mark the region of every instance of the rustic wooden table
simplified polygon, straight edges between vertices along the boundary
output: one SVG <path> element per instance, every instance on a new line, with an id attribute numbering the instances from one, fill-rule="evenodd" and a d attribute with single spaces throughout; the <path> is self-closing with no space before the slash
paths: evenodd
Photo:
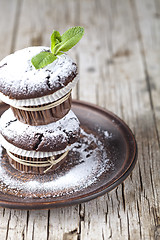
<path id="1" fill-rule="evenodd" d="M 156 0 L 87 0 L 39 0 L 35 1 L 29 0 L 0 0 L 0 59 L 12 52 L 19 49 L 33 45 L 50 45 L 50 35 L 53 29 L 57 29 L 62 33 L 71 26 L 80 25 L 85 27 L 85 35 L 79 44 L 71 50 L 70 54 L 79 65 L 80 81 L 74 92 L 74 98 L 91 102 L 108 109 L 123 119 L 130 127 L 134 133 L 137 141 L 139 154 L 137 163 L 131 175 L 120 185 L 109 193 L 89 202 L 70 207 L 47 210 L 32 211 L 20 210 L 0 209 L 0 240 L 13 240 L 29 239 L 48 240 L 90 240 L 123 239 L 135 240 L 140 239 L 147 240 L 151 239 L 160 240 L 160 234 L 160 155 L 159 151 L 160 147 L 160 1 Z"/>

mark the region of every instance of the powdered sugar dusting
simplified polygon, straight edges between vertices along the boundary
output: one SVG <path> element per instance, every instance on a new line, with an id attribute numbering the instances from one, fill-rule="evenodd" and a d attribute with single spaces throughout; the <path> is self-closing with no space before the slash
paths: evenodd
<path id="1" fill-rule="evenodd" d="M 81 140 L 77 144 L 70 152 L 69 159 L 73 159 L 65 163 L 63 167 L 63 172 L 61 169 L 58 173 L 58 169 L 52 176 L 52 180 L 44 181 L 43 174 L 40 178 L 33 177 L 32 182 L 28 177 L 28 181 L 18 178 L 16 173 L 11 176 L 6 170 L 0 161 L 0 190 L 12 194 L 23 197 L 28 197 L 40 198 L 53 197 L 53 198 L 70 194 L 80 191 L 87 188 L 98 181 L 98 178 L 102 175 L 104 171 L 108 171 L 113 169 L 113 163 L 108 159 L 106 151 L 101 141 L 97 137 L 92 134 L 86 133 L 83 129 L 81 132 Z M 2 160 L 2 150 L 0 147 L 0 157 Z"/>
<path id="2" fill-rule="evenodd" d="M 107 138 L 111 138 L 112 137 L 112 133 L 109 133 L 107 130 L 103 132 L 105 137 Z"/>

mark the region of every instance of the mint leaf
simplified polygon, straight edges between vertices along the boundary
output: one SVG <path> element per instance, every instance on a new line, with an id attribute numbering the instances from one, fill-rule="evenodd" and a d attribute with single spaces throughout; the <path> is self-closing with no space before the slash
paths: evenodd
<path id="1" fill-rule="evenodd" d="M 68 30 L 61 36 L 59 32 L 55 30 L 53 32 L 51 36 L 51 52 L 49 52 L 45 51 L 40 53 L 32 58 L 31 61 L 35 68 L 38 69 L 42 68 L 51 63 L 58 58 L 57 57 L 56 55 L 61 55 L 65 52 L 72 48 L 73 46 L 77 44 L 82 37 L 84 33 L 84 28 L 79 26 L 71 28 Z"/>
<path id="2" fill-rule="evenodd" d="M 79 27 L 75 27 L 71 28 L 64 33 L 61 37 L 61 42 L 55 45 L 53 52 L 56 56 L 58 53 L 59 52 L 65 52 L 72 48 L 73 46 L 77 44 L 82 37 L 84 33 L 84 29 L 85 28 L 77 26 Z"/>
<path id="3" fill-rule="evenodd" d="M 35 68 L 38 69 L 42 68 L 51 63 L 58 58 L 53 54 L 49 52 L 42 52 L 33 57 L 31 61 Z"/>
<path id="4" fill-rule="evenodd" d="M 57 45 L 60 41 L 61 43 L 61 36 L 59 32 L 54 30 L 51 36 L 51 52 L 54 53 L 54 49 L 55 45 Z"/>

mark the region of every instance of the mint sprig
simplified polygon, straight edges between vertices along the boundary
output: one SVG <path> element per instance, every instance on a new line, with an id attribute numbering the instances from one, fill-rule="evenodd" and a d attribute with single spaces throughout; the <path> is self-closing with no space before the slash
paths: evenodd
<path id="1" fill-rule="evenodd" d="M 42 68 L 53 62 L 53 61 L 57 59 L 57 55 L 60 55 L 69 50 L 75 45 L 77 44 L 82 37 L 84 33 L 84 28 L 79 26 L 77 27 L 73 27 L 69 29 L 61 36 L 59 32 L 54 30 L 51 36 L 51 52 L 46 51 L 42 52 L 41 52 L 32 58 L 31 61 L 35 68 L 38 69 Z"/>

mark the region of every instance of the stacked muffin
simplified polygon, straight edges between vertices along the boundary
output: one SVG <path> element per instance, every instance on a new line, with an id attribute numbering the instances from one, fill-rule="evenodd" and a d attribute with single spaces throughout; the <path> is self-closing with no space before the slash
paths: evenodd
<path id="1" fill-rule="evenodd" d="M 1 144 L 6 150 L 10 164 L 15 168 L 26 173 L 43 174 L 54 170 L 62 164 L 67 158 L 68 153 L 78 139 L 80 131 L 79 121 L 75 115 L 71 110 L 71 91 L 77 81 L 77 66 L 68 55 L 64 54 L 57 57 L 57 59 L 50 64 L 40 69 L 35 69 L 31 62 L 32 57 L 41 52 L 48 52 L 51 50 L 46 47 L 32 47 L 20 50 L 4 58 L 0 63 L 0 99 L 10 105 L 10 109 L 3 114 L 0 120 L 0 138 Z"/>

